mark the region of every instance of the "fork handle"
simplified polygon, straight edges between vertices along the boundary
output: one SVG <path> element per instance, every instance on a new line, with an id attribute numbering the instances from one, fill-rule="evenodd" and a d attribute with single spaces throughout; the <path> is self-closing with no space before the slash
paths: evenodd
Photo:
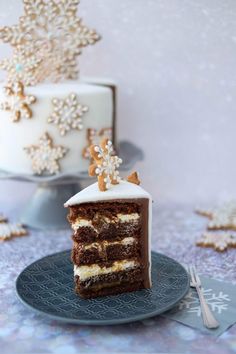
<path id="1" fill-rule="evenodd" d="M 198 295 L 201 307 L 201 310 L 203 322 L 206 328 L 213 329 L 219 327 L 219 323 L 218 322 L 213 315 L 206 301 L 201 288 L 202 287 L 196 286 L 196 288 Z"/>

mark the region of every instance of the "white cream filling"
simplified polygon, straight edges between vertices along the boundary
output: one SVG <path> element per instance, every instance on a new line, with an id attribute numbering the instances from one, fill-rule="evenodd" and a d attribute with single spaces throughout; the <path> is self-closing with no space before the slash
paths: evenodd
<path id="1" fill-rule="evenodd" d="M 121 223 L 133 221 L 137 221 L 140 217 L 141 216 L 137 213 L 125 214 L 118 213 L 116 217 L 111 219 L 110 219 L 107 217 L 104 218 L 104 219 L 107 224 L 112 223 L 121 222 Z M 93 226 L 92 221 L 87 219 L 81 218 L 78 217 L 74 223 L 72 223 L 72 227 L 75 232 L 78 228 L 83 227 L 90 227 L 96 231 L 96 228 Z"/>
<path id="2" fill-rule="evenodd" d="M 72 223 L 72 228 L 75 232 L 78 228 L 85 227 L 90 227 L 94 229 L 95 230 L 94 226 L 92 225 L 92 221 L 87 219 L 79 218 L 78 217 L 74 223 Z"/>
<path id="3" fill-rule="evenodd" d="M 121 222 L 137 221 L 140 217 L 141 216 L 137 213 L 125 214 L 118 213 L 117 216 L 118 220 Z"/>
<path id="4" fill-rule="evenodd" d="M 120 261 L 116 261 L 109 267 L 101 267 L 97 264 L 93 264 L 88 266 L 82 265 L 84 266 L 78 266 L 74 265 L 74 274 L 75 276 L 79 276 L 80 280 L 83 281 L 91 277 L 102 275 L 115 272 L 126 270 L 130 268 L 134 268 L 139 265 L 139 262 L 138 262 L 134 260 L 124 260 Z"/>
<path id="5" fill-rule="evenodd" d="M 111 242 L 107 241 L 101 241 L 100 243 L 96 242 L 94 242 L 88 245 L 85 245 L 84 248 L 86 250 L 94 247 L 100 250 L 105 246 L 106 248 L 109 245 L 114 245 L 118 244 L 123 245 L 127 245 L 131 244 L 135 242 L 135 238 L 133 237 L 127 237 L 119 241 L 115 241 Z"/>

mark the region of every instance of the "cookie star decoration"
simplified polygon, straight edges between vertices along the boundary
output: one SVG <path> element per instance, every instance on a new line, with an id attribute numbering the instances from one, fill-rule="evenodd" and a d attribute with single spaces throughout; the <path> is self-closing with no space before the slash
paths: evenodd
<path id="1" fill-rule="evenodd" d="M 90 158 L 90 154 L 89 150 L 90 146 L 94 144 L 95 145 L 99 144 L 99 143 L 101 140 L 106 138 L 110 140 L 112 139 L 112 129 L 110 128 L 104 128 L 100 130 L 90 128 L 88 129 L 87 130 L 87 140 L 88 144 L 87 145 L 82 151 L 82 155 L 85 159 L 89 159 Z"/>
<path id="2" fill-rule="evenodd" d="M 229 248 L 236 248 L 236 237 L 228 233 L 220 233 L 222 234 L 215 233 L 211 233 L 207 232 L 202 235 L 202 236 L 196 243 L 197 246 L 206 247 L 211 247 L 215 249 L 216 251 L 221 252 L 225 251 Z"/>
<path id="3" fill-rule="evenodd" d="M 89 168 L 89 176 L 97 176 L 99 189 L 102 191 L 106 191 L 110 188 L 112 184 L 118 184 L 121 179 L 119 175 L 119 171 L 117 169 L 123 161 L 117 156 L 113 156 L 113 152 L 112 142 L 107 139 L 103 139 L 99 145 L 91 145 L 89 150 L 91 156 L 94 161 Z"/>
<path id="4" fill-rule="evenodd" d="M 197 208 L 196 213 L 202 216 L 208 217 L 210 220 L 207 226 L 208 230 L 236 230 L 236 201 L 232 201 L 225 204 L 221 207 L 216 208 L 211 210 L 204 210 L 198 209 Z"/>
<path id="5" fill-rule="evenodd" d="M 27 230 L 20 224 L 15 223 L 1 222 L 0 225 L 0 241 L 4 241 L 9 240 L 14 237 L 24 236 L 28 234 Z"/>
<path id="6" fill-rule="evenodd" d="M 83 48 L 89 45 L 96 43 L 100 38 L 96 31 L 90 29 L 82 23 L 81 18 L 77 17 L 77 11 L 79 0 L 24 0 L 24 13 L 17 25 L 0 28 L 0 38 L 3 42 L 11 44 L 14 48 L 26 48 L 30 46 L 34 46 L 34 52 L 42 62 L 39 66 L 39 71 L 42 72 L 42 68 L 51 68 L 55 75 L 56 81 L 60 76 L 60 79 L 68 79 L 77 72 L 73 66 L 71 66 L 73 74 L 66 68 L 68 62 L 74 61 L 77 56 L 81 54 Z M 48 75 L 47 69 L 44 76 L 41 80 L 46 79 Z"/>
<path id="7" fill-rule="evenodd" d="M 52 175 L 58 173 L 60 170 L 59 160 L 67 153 L 68 149 L 62 146 L 58 145 L 54 145 L 52 139 L 48 133 L 44 133 L 39 140 L 39 145 L 33 145 L 23 148 L 29 156 L 32 162 L 32 169 L 36 174 L 40 175 L 44 172 L 47 172 Z"/>
<path id="8" fill-rule="evenodd" d="M 1 109 L 6 110 L 11 112 L 12 121 L 14 122 L 18 122 L 21 118 L 26 118 L 28 119 L 32 117 L 32 109 L 31 111 L 30 105 L 36 102 L 36 98 L 32 95 L 25 95 L 24 90 L 24 85 L 20 82 L 16 82 L 12 84 L 12 85 L 4 87 L 4 92 L 6 97 L 6 101 L 2 102 L 0 106 Z"/>
<path id="9" fill-rule="evenodd" d="M 36 56 L 32 49 L 28 51 L 23 48 L 19 48 L 15 49 L 11 58 L 0 60 L 0 69 L 3 69 L 7 71 L 8 76 L 7 78 L 9 83 L 13 83 L 17 81 L 23 82 L 25 86 L 35 85 L 38 81 L 37 74 L 37 70 L 42 60 Z"/>
<path id="10" fill-rule="evenodd" d="M 126 179 L 128 182 L 135 184 L 140 185 L 141 181 L 140 181 L 138 172 L 134 171 L 136 172 L 131 173 Z"/>
<path id="11" fill-rule="evenodd" d="M 85 113 L 88 112 L 88 107 L 79 103 L 77 95 L 71 92 L 67 98 L 63 99 L 54 98 L 52 101 L 53 107 L 53 112 L 49 118 L 48 117 L 48 122 L 58 125 L 59 130 L 61 135 L 63 136 L 72 129 L 81 130 L 83 129 L 83 122 L 82 118 Z"/>

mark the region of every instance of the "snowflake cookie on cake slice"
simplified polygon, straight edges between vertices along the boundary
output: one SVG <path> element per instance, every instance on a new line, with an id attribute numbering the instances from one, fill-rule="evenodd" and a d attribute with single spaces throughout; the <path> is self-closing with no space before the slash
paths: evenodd
<path id="1" fill-rule="evenodd" d="M 74 264 L 75 291 L 83 298 L 92 298 L 100 296 L 111 295 L 138 290 L 151 287 L 151 258 L 150 254 L 152 206 L 152 198 L 146 191 L 139 186 L 140 182 L 136 173 L 131 174 L 126 181 L 120 178 L 117 169 L 122 161 L 118 157 L 113 155 L 112 144 L 106 139 L 99 145 L 91 145 L 90 150 L 91 156 L 94 160 L 89 170 L 90 174 L 98 176 L 98 182 L 91 185 L 69 199 L 64 205 L 70 209 L 68 218 L 74 232 L 73 239 L 72 260 Z"/>

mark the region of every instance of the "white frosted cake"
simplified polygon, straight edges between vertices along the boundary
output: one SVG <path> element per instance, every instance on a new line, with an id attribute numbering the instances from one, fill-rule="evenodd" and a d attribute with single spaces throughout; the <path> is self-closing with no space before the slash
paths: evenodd
<path id="1" fill-rule="evenodd" d="M 77 56 L 81 54 L 84 47 L 96 43 L 101 37 L 96 31 L 88 28 L 77 15 L 79 0 L 59 1 L 55 0 L 38 2 L 23 0 L 24 12 L 17 25 L 0 27 L 0 40 L 11 45 L 13 49 L 12 57 L 0 60 L 0 68 L 6 71 L 6 82 L 0 85 L 0 169 L 18 174 L 52 175 L 60 172 L 66 174 L 84 172 L 88 169 L 89 161 L 88 147 L 102 138 L 107 137 L 114 140 L 115 136 L 114 128 L 116 111 L 115 86 L 103 79 L 83 81 L 78 81 L 78 67 Z"/>
<path id="2" fill-rule="evenodd" d="M 1 110 L 0 114 L 1 118 L 0 123 L 0 169 L 11 172 L 25 174 L 30 174 L 35 173 L 32 167 L 32 160 L 27 152 L 26 148 L 33 145 L 38 145 L 39 141 L 43 134 L 48 133 L 51 138 L 54 145 L 61 146 L 66 149 L 66 153 L 59 161 L 61 172 L 71 173 L 75 172 L 86 171 L 89 164 L 87 149 L 91 144 L 102 137 L 107 137 L 112 138 L 115 116 L 115 86 L 109 84 L 105 85 L 104 80 L 102 84 L 89 84 L 72 81 L 64 83 L 50 84 L 39 84 L 35 87 L 25 88 L 25 95 L 29 94 L 34 96 L 37 100 L 30 107 L 32 111 L 32 115 L 30 119 L 22 116 L 18 121 L 13 122 L 13 113 L 8 110 Z M 68 105 L 65 101 L 71 94 L 75 95 L 77 102 L 75 106 L 75 112 L 79 103 L 85 109 L 80 118 L 80 126 L 75 128 L 66 123 L 73 113 L 73 107 L 71 101 Z M 62 112 L 56 115 L 56 119 L 51 118 L 58 106 Z M 0 102 L 4 102 L 5 98 L 5 93 L 0 89 Z M 53 99 L 61 100 L 53 104 Z M 60 102 L 64 105 L 64 109 L 60 106 Z M 64 129 L 68 126 L 67 130 Z"/>

